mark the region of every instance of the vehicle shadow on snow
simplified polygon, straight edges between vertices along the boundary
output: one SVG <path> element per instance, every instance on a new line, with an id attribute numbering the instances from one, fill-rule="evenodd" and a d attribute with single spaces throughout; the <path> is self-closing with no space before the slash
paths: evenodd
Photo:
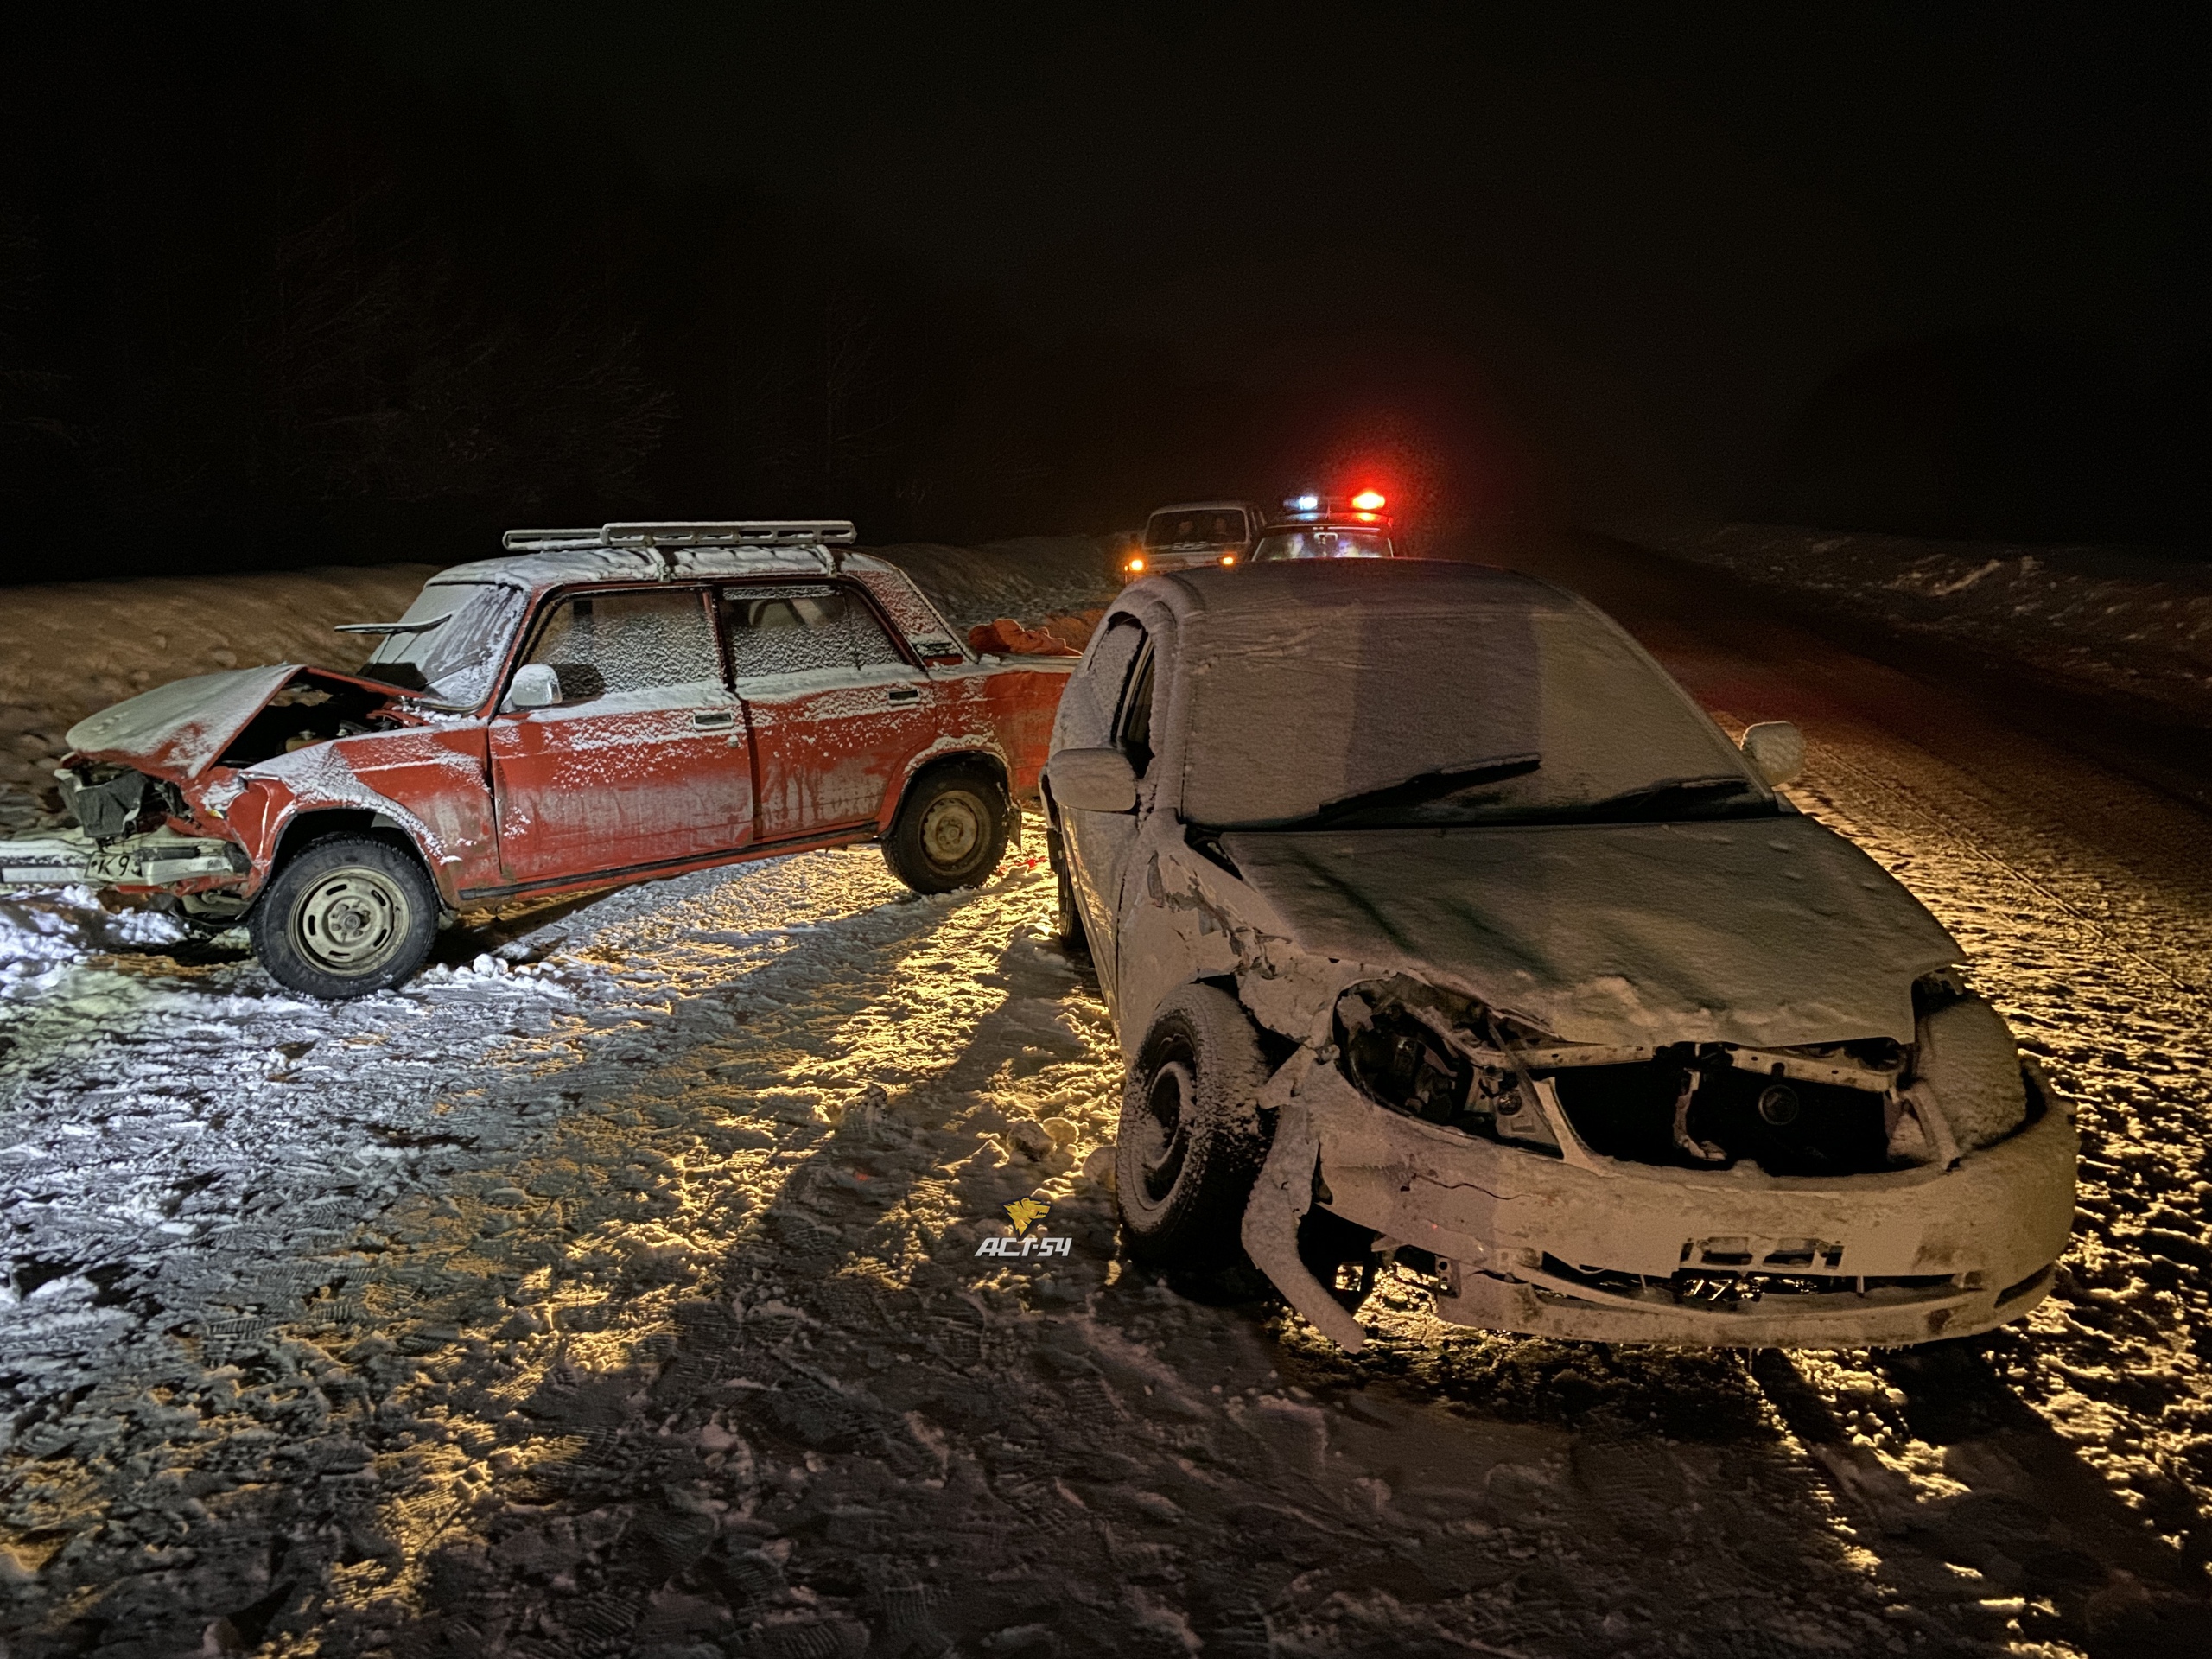
<path id="1" fill-rule="evenodd" d="M 1967 1495 L 1941 1508 L 1929 1540 L 1949 1560 L 1973 1565 L 2016 1593 L 2040 1592 L 2057 1606 L 2063 1634 L 2099 1653 L 2212 1655 L 2212 1605 L 2204 1595 L 2205 1521 L 2179 1482 L 2139 1482 L 2139 1503 L 2128 1503 L 2017 1390 L 2005 1372 L 2026 1369 L 2032 1335 L 2011 1329 L 1986 1338 L 1876 1355 L 1880 1371 L 1904 1397 L 1900 1413 L 1916 1440 L 1942 1448 L 1945 1472 L 1970 1488 Z"/>
<path id="2" fill-rule="evenodd" d="M 1368 1355 L 1342 1357 L 1269 1304 L 1205 1307 L 1127 1270 L 1116 1255 L 1111 1199 L 1065 1177 L 1066 1153 L 1029 1158 L 1006 1098 L 1036 1030 L 1034 1007 L 1084 988 L 1072 966 L 1019 938 L 992 967 L 1008 991 L 948 1064 L 903 1090 L 859 1090 L 832 1126 L 781 1123 L 783 1147 L 799 1153 L 718 1257 L 692 1262 L 658 1330 L 601 1363 L 570 1344 L 523 1403 L 526 1442 L 582 1439 L 586 1448 L 501 1483 L 507 1509 L 454 1529 L 424 1558 L 422 1651 L 505 1630 L 603 1628 L 645 1651 L 708 1638 L 738 1652 L 1055 1653 L 1182 1651 L 1175 1630 L 1234 1655 L 1303 1630 L 1319 1651 L 1362 1651 L 1376 1642 L 1476 1642 L 1523 1653 L 1580 1651 L 1646 1630 L 1696 1628 L 1707 1651 L 1789 1651 L 1800 1621 L 1840 1605 L 1882 1641 L 1896 1601 L 1945 1641 L 1980 1634 L 1974 1619 L 1847 1562 L 1825 1483 L 1775 1420 L 1771 1379 L 1738 1357 L 1554 1344 L 1422 1327 L 1410 1287 L 1385 1288 Z M 1046 1270 L 976 1257 L 1003 1203 L 1043 1192 L 1073 1252 Z M 884 944 L 840 982 L 857 1000 L 884 994 L 919 933 Z M 698 1056 L 664 1055 L 663 1073 L 689 1077 Z M 1109 1050 L 1089 1057 L 1095 1088 L 1115 1071 Z M 701 1491 L 734 1507 L 702 1512 Z"/>
<path id="3" fill-rule="evenodd" d="M 1994 1437 L 2038 1482 L 2027 1497 L 1990 1495 L 1960 1460 L 1967 1497 L 1930 1506 L 1854 1449 L 1831 1395 L 1796 1358 L 1544 1343 L 1437 1326 L 1412 1285 L 1389 1281 L 1369 1305 L 1370 1351 L 1344 1357 L 1271 1303 L 1203 1306 L 1128 1270 L 1117 1256 L 1111 1198 L 1071 1173 L 1109 1122 L 1117 1062 L 1079 969 L 1030 935 L 988 949 L 976 977 L 1002 994 L 944 1062 L 894 1081 L 845 1077 L 833 1122 L 771 1087 L 781 1053 L 826 1003 L 905 1016 L 919 956 L 959 930 L 988 896 L 867 910 L 825 929 L 875 935 L 830 954 L 790 953 L 674 1006 L 647 1047 L 596 1054 L 589 1040 L 546 1084 L 570 1103 L 544 1138 L 415 1198 L 332 1293 L 359 1310 L 354 1329 L 272 1337 L 266 1363 L 316 1380 L 344 1431 L 324 1477 L 209 1512 L 194 1543 L 229 1576 L 140 1579 L 108 1630 L 224 1627 L 243 1646 L 319 1627 L 326 1650 L 809 1655 L 1172 1653 L 1370 1650 L 1481 1644 L 1534 1656 L 1688 1638 L 1704 1652 L 1792 1653 L 1915 1630 L 1941 1647 L 2003 1637 L 2014 1587 L 2055 1605 L 2022 1626 L 2101 1653 L 2177 1651 L 2171 1600 L 2107 1569 L 2170 1583 L 2112 1495 L 1978 1356 L 1950 1351 L 1884 1357 L 1916 1436 L 1967 1458 Z M 1041 1230 L 1071 1239 L 1069 1256 L 1005 1262 L 974 1254 L 1008 1201 L 1034 1195 L 1052 1204 Z M 1059 1110 L 1087 1124 L 1071 1148 L 1039 1127 Z"/>
<path id="4" fill-rule="evenodd" d="M 1846 1357 L 1866 1367 L 1840 1389 L 1821 1387 L 1806 1370 L 1830 1357 L 1759 1352 L 1751 1367 L 1783 1422 L 1827 1472 L 1866 1547 L 1881 1558 L 1881 1571 L 1909 1595 L 2008 1611 L 2019 1637 L 2064 1642 L 2094 1656 L 2212 1654 L 2199 1563 L 2158 1535 L 2187 1530 L 2199 1517 L 2146 1517 L 2130 1506 L 2018 1391 L 2004 1371 L 2027 1363 L 2031 1334 L 2010 1329 L 1975 1338 Z M 1872 1440 L 1914 1442 L 1922 1471 L 1941 1471 L 1935 1489 L 1917 1488 L 1874 1450 Z"/>

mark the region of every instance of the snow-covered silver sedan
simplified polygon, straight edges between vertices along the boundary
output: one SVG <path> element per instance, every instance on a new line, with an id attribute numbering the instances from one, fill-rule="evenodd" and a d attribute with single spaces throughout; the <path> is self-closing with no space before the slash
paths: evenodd
<path id="1" fill-rule="evenodd" d="M 1802 738 L 1779 722 L 1730 740 L 1637 645 L 1589 603 L 1547 584 L 1474 565 L 1396 561 L 1204 570 L 1147 578 L 1124 589 L 1096 632 L 1060 703 L 1046 787 L 1065 938 L 1090 947 L 1128 1066 L 1114 1170 L 1128 1247 L 1151 1266 L 1198 1274 L 1250 1259 L 1301 1313 L 1347 1348 L 1362 1339 L 1351 1310 L 1384 1260 L 1426 1276 L 1445 1319 L 1487 1328 L 1607 1340 L 1827 1347 L 1902 1344 L 1975 1332 L 2023 1315 L 2047 1294 L 2071 1226 L 2076 1146 L 2072 1118 L 1966 979 L 1957 942 L 1880 867 L 1776 793 L 1802 762 Z"/>

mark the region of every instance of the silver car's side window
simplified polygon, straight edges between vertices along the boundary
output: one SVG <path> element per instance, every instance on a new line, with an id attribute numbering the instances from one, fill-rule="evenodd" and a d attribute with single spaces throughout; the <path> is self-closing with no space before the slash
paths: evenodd
<path id="1" fill-rule="evenodd" d="M 1147 774 L 1154 755 L 1152 739 L 1156 652 L 1153 643 L 1147 639 L 1139 652 L 1129 674 L 1115 724 L 1114 741 L 1127 755 L 1139 779 Z"/>
<path id="2" fill-rule="evenodd" d="M 1079 671 L 1071 679 L 1060 707 L 1060 728 L 1065 747 L 1098 747 L 1109 746 L 1122 696 L 1128 684 L 1131 665 L 1146 639 L 1145 630 L 1133 617 L 1115 616 L 1095 641 Z"/>

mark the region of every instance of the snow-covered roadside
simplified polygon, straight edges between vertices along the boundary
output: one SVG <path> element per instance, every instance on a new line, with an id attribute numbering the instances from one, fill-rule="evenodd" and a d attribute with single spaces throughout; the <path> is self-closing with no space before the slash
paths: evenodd
<path id="1" fill-rule="evenodd" d="M 1685 560 L 1720 569 L 1749 582 L 1910 634 L 1932 639 L 2095 691 L 2140 699 L 2193 723 L 2212 726 L 2212 561 L 2097 546 L 2027 546 L 2003 543 L 1942 542 L 1765 524 L 1735 524 L 1698 531 L 1637 527 L 1624 537 Z"/>
<path id="2" fill-rule="evenodd" d="M 2117 1653 L 2176 1631 L 2143 1523 L 2201 1492 L 2195 1336 L 2205 1306 L 2128 1271 L 2139 1249 L 2184 1251 L 2179 1221 L 2121 1192 L 2118 1171 L 2171 1188 L 2139 1149 L 2171 1140 L 2184 1097 L 2139 1082 L 2121 1047 L 2201 1079 L 2210 1064 L 2194 993 L 2153 1009 L 2109 930 L 2158 925 L 2125 903 L 2100 927 L 2050 891 L 2111 873 L 2044 868 L 2028 880 L 1952 818 L 1931 825 L 1886 804 L 1932 793 L 1889 754 L 1820 748 L 1807 804 L 1847 821 L 1976 942 L 1986 983 L 2085 1102 L 2104 1164 L 2082 1257 L 2033 1331 L 2000 1338 L 1995 1357 L 1713 1355 L 1548 1344 L 1439 1327 L 1413 1286 L 1391 1281 L 1365 1309 L 1370 1351 L 1349 1360 L 1275 1308 L 1201 1306 L 1130 1274 L 1116 1255 L 1110 1198 L 1080 1173 L 1110 1131 L 1119 1070 L 1096 994 L 1045 939 L 1052 887 L 1028 849 L 981 893 L 915 899 L 862 848 L 682 878 L 450 938 L 442 963 L 401 992 L 341 1006 L 297 1001 L 238 958 L 127 947 L 99 913 L 64 899 L 0 995 L 0 1234 L 13 1301 L 0 1310 L 0 1622 L 14 1659 L 51 1654 L 489 1652 L 574 1656 L 1109 1655 Z M 1041 1199 L 1066 1256 L 978 1257 L 1018 1198 Z"/>

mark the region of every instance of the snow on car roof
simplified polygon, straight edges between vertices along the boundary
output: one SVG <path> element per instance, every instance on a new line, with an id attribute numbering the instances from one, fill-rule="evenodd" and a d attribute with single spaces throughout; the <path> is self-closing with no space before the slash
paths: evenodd
<path id="1" fill-rule="evenodd" d="M 838 569 L 853 575 L 896 574 L 896 568 L 871 556 L 839 549 L 834 557 L 825 546 L 688 546 L 552 549 L 468 563 L 445 569 L 431 579 L 432 584 L 473 582 L 511 586 L 534 594 L 579 582 L 798 575 L 818 579 Z"/>
<path id="2" fill-rule="evenodd" d="M 1286 605 L 1391 615 L 1408 611 L 1462 610 L 1472 607 L 1568 612 L 1589 608 L 1585 601 L 1549 583 L 1493 567 L 1452 561 L 1402 559 L 1393 561 L 1318 561 L 1248 566 L 1236 571 L 1211 567 L 1161 574 L 1127 591 L 1132 600 L 1143 592 L 1158 596 L 1177 615 L 1204 613 L 1217 618 L 1279 612 Z"/>

